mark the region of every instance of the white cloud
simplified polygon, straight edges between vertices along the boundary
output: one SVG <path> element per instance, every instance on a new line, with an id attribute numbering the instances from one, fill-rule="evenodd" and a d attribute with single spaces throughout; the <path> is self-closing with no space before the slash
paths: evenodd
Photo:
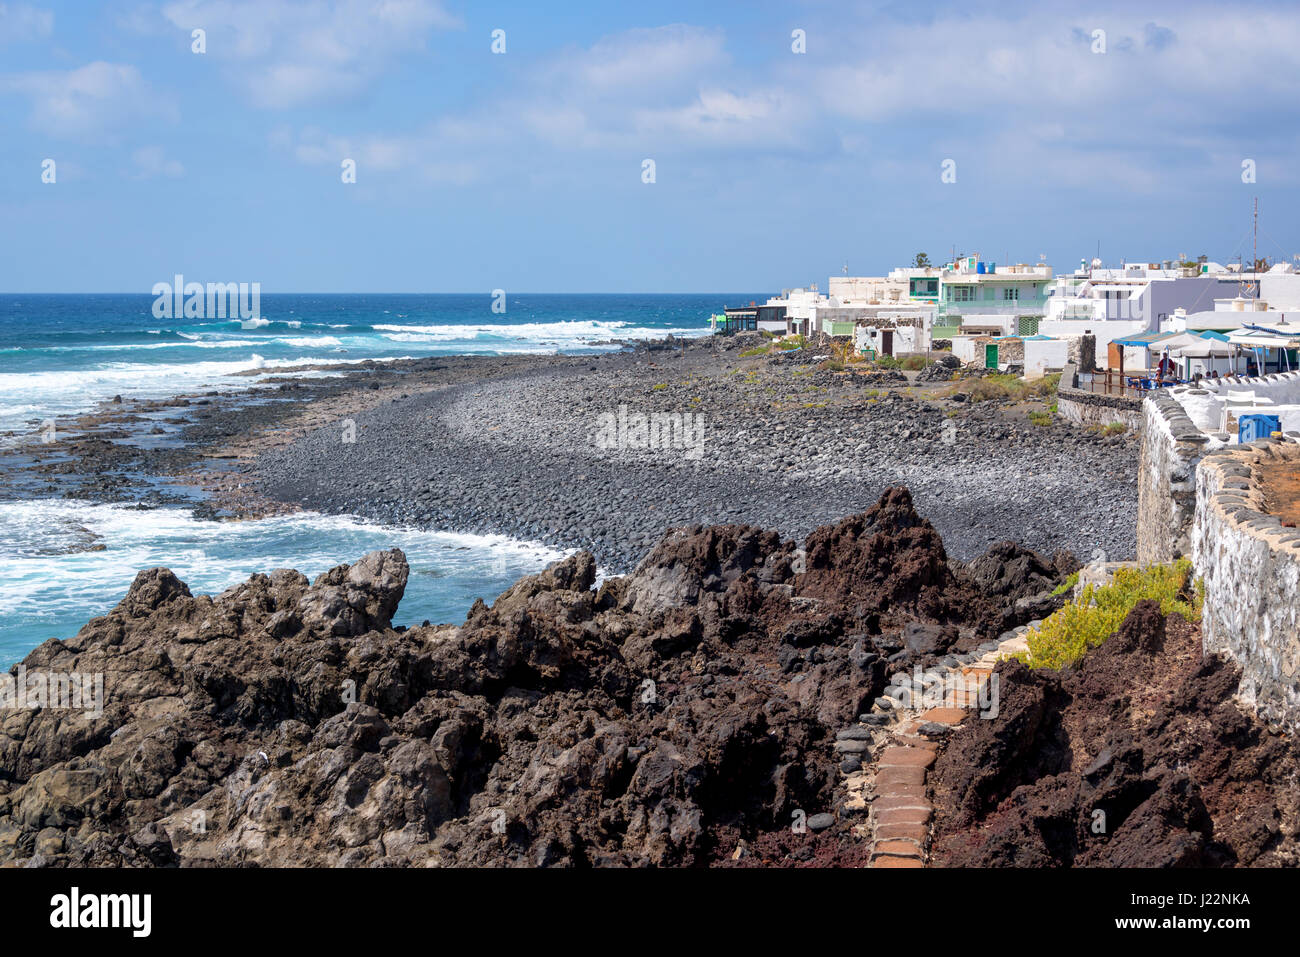
<path id="1" fill-rule="evenodd" d="M 76 139 L 116 139 L 121 128 L 137 121 L 175 120 L 176 110 L 169 100 L 156 94 L 133 65 L 97 61 L 73 70 L 29 72 L 0 77 L 0 89 L 26 95 L 31 102 L 30 124 L 37 130 L 58 137 Z"/>
<path id="2" fill-rule="evenodd" d="M 10 43 L 29 42 L 45 38 L 52 34 L 54 17 L 52 12 L 23 3 L 15 4 L 0 2 L 0 46 Z"/>
<path id="3" fill-rule="evenodd" d="M 163 5 L 162 16 L 187 39 L 194 28 L 206 30 L 207 55 L 238 64 L 228 74 L 256 106 L 269 109 L 281 109 L 353 97 L 365 89 L 401 54 L 423 51 L 428 32 L 453 28 L 460 24 L 437 0 L 331 0 L 317 3 L 306 0 L 179 0 Z"/>
<path id="4" fill-rule="evenodd" d="M 974 181 L 1086 187 L 1091 183 L 1143 193 L 1167 187 L 1169 176 L 1197 168 L 1208 174 L 1241 137 L 1268 139 L 1278 153 L 1297 115 L 1292 91 L 1300 84 L 1300 20 L 1267 8 L 1227 17 L 1210 5 L 1192 4 L 1168 21 L 1115 6 L 1080 14 L 1073 8 L 1043 6 L 1027 12 L 957 12 L 906 21 L 879 14 L 809 24 L 810 53 L 796 56 L 777 43 L 762 56 L 732 56 L 722 30 L 679 24 L 625 31 L 559 54 L 522 72 L 516 86 L 496 99 L 400 132 L 373 132 L 341 139 L 358 155 L 369 151 L 374 172 L 444 167 L 453 148 L 456 162 L 488 180 L 505 170 L 515 177 L 547 168 L 538 152 L 605 151 L 637 156 L 699 156 L 739 155 L 747 162 L 795 156 L 807 164 L 851 163 L 859 180 L 898 181 L 900 173 L 937 180 L 939 160 L 955 156 L 963 169 L 963 183 Z M 1106 29 L 1109 53 L 1092 54 L 1092 30 Z M 320 142 L 297 147 L 303 162 L 319 161 Z"/>
<path id="5" fill-rule="evenodd" d="M 134 174 L 137 178 L 146 179 L 160 176 L 170 178 L 180 178 L 184 173 L 184 167 L 179 161 L 168 158 L 161 147 L 153 146 L 147 146 L 136 150 L 132 155 L 132 161 L 134 168 Z"/>

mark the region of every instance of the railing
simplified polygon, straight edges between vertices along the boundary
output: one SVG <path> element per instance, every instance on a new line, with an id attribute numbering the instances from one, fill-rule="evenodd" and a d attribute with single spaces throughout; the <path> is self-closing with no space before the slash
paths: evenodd
<path id="1" fill-rule="evenodd" d="M 1142 389 L 1128 385 L 1129 375 L 1121 375 L 1117 370 L 1105 370 L 1100 372 L 1090 373 L 1080 373 L 1078 377 L 1078 390 L 1099 394 L 1135 398 L 1141 398 L 1144 393 Z"/>
<path id="2" fill-rule="evenodd" d="M 982 314 L 1005 315 L 1028 314 L 1041 314 L 1045 312 L 1045 308 L 1051 297 L 1041 296 L 1025 296 L 1017 300 L 994 299 L 990 300 L 979 299 L 971 300 L 943 300 L 937 304 L 939 315 Z"/>

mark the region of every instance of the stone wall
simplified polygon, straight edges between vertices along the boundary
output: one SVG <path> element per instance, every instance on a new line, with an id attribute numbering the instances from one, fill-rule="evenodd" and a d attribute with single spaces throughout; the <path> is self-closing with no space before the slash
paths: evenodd
<path id="1" fill-rule="evenodd" d="M 1277 440 L 1264 440 L 1244 446 L 1231 446 L 1207 453 L 1197 470 L 1195 515 L 1191 540 L 1193 564 L 1205 590 L 1202 623 L 1203 647 L 1207 653 L 1225 652 L 1243 669 L 1238 696 L 1264 719 L 1293 727 L 1300 723 L 1300 547 L 1300 530 L 1283 527 L 1278 517 L 1267 514 L 1259 478 L 1265 468 L 1300 468 L 1300 444 Z"/>
<path id="2" fill-rule="evenodd" d="M 1108 425 L 1115 422 L 1121 422 L 1131 430 L 1137 431 L 1142 428 L 1144 420 L 1141 400 L 1134 397 L 1099 394 L 1077 388 L 1078 378 L 1077 366 L 1072 363 L 1065 365 L 1057 392 L 1058 413 L 1066 420 L 1079 425 Z"/>
<path id="3" fill-rule="evenodd" d="M 1137 536 L 1137 558 L 1142 563 L 1162 563 L 1190 555 L 1191 529 L 1196 507 L 1196 466 L 1213 444 L 1211 438 L 1197 428 L 1177 401 L 1157 390 L 1143 401 L 1143 422 L 1139 450 Z"/>

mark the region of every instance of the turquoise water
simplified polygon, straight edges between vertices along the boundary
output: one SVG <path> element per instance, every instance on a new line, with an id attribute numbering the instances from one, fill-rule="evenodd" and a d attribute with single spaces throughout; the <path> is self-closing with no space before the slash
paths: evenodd
<path id="1" fill-rule="evenodd" d="M 46 638 L 70 638 L 91 617 L 109 611 L 125 593 L 136 570 L 163 565 L 172 569 L 194 594 L 216 594 L 256 573 L 294 567 L 310 578 L 338 564 L 350 562 L 371 551 L 399 546 L 405 553 L 412 572 L 394 624 L 418 625 L 424 621 L 460 623 L 477 596 L 491 601 L 520 576 L 536 572 L 566 554 L 544 546 L 495 537 L 461 535 L 368 525 L 345 516 L 301 514 L 234 523 L 195 520 L 187 509 L 146 509 L 53 500 L 0 503 L 0 668 L 7 668 Z"/>
<path id="2" fill-rule="evenodd" d="M 489 295 L 261 295 L 259 315 L 247 319 L 157 318 L 152 295 L 28 295 L 0 295 L 0 430 L 32 431 L 47 417 L 84 411 L 117 394 L 143 398 L 189 391 L 247 386 L 249 378 L 232 374 L 251 370 L 269 373 L 304 362 L 331 363 L 437 355 L 598 352 L 614 349 L 607 340 L 705 334 L 709 315 L 726 303 L 749 302 L 756 295 L 506 295 L 503 303 Z M 493 313 L 493 305 L 504 306 L 505 313 Z"/>
<path id="3" fill-rule="evenodd" d="M 152 295 L 0 295 L 0 443 L 22 439 L 46 419 L 89 410 L 114 395 L 138 398 L 249 386 L 244 370 L 269 373 L 304 362 L 336 363 L 418 356 L 529 353 L 588 353 L 614 349 L 607 340 L 706 334 L 709 314 L 759 295 L 506 295 L 504 314 L 494 313 L 491 295 L 284 295 L 261 295 L 259 315 L 249 319 L 158 319 Z M 460 622 L 476 597 L 490 600 L 521 575 L 538 571 L 563 554 L 535 543 L 367 525 L 348 517 L 303 514 L 236 523 L 196 521 L 186 508 L 144 509 L 69 501 L 59 497 L 31 499 L 0 483 L 0 667 L 7 667 L 49 637 L 71 637 L 90 617 L 107 612 L 121 599 L 138 569 L 167 565 L 197 594 L 218 592 L 256 573 L 292 566 L 310 577 L 376 549 L 398 546 L 406 552 L 413 571 L 395 623 Z"/>

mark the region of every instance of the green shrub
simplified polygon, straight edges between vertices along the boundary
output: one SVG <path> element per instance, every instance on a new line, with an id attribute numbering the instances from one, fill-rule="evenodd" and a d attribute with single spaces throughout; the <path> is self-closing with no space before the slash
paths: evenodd
<path id="1" fill-rule="evenodd" d="M 1071 592 L 1078 583 L 1079 573 L 1076 571 L 1066 578 L 1064 583 L 1053 590 L 1052 595 L 1059 596 Z"/>
<path id="2" fill-rule="evenodd" d="M 742 358 L 758 356 L 767 354 L 770 348 L 766 346 L 760 346 L 751 349 L 742 351 L 739 355 Z"/>
<path id="3" fill-rule="evenodd" d="M 927 362 L 926 357 L 918 355 L 910 355 L 901 360 L 900 364 L 902 369 L 912 371 L 918 371 L 924 368 Z"/>
<path id="4" fill-rule="evenodd" d="M 1007 373 L 995 373 L 986 376 L 960 381 L 945 394 L 950 395 L 960 392 L 968 394 L 972 402 L 978 402 L 994 400 L 1005 400 L 1018 401 L 1050 397 L 1056 394 L 1060 376 L 1056 374 L 1028 381 Z"/>
<path id="5" fill-rule="evenodd" d="M 1177 612 L 1190 621 L 1199 621 L 1202 602 L 1199 588 L 1188 594 L 1192 566 L 1189 560 L 1181 559 L 1172 564 L 1158 564 L 1135 568 L 1116 568 L 1113 583 L 1104 587 L 1086 586 L 1078 599 L 1070 601 L 1043 621 L 1041 626 L 1026 633 L 1029 650 L 1027 661 L 1032 668 L 1064 668 L 1076 664 L 1087 651 L 1098 646 L 1117 631 L 1121 623 L 1139 601 L 1149 598 L 1158 601 L 1163 614 Z"/>
<path id="6" fill-rule="evenodd" d="M 1045 411 L 1029 411 L 1028 416 L 1029 420 L 1035 425 L 1041 427 L 1046 427 L 1051 425 L 1052 421 L 1052 417 L 1050 413 Z"/>

